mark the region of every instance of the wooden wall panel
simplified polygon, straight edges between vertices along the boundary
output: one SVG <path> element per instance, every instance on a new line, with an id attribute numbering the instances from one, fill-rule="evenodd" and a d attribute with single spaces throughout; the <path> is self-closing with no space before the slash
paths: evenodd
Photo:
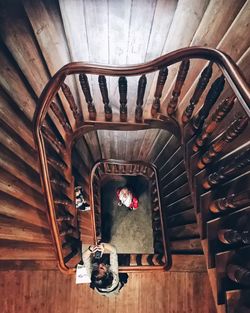
<path id="1" fill-rule="evenodd" d="M 76 313 L 80 312 L 127 313 L 150 313 L 154 312 L 163 313 L 167 312 L 172 313 L 190 312 L 195 313 L 215 313 L 214 305 L 206 273 L 183 273 L 179 272 L 163 273 L 147 273 L 143 274 L 137 273 L 130 274 L 128 282 L 118 297 L 108 298 L 98 295 L 85 284 L 81 285 L 75 285 L 74 277 L 70 276 L 64 276 L 60 272 L 48 271 L 34 271 L 30 272 L 26 271 L 10 271 L 6 272 L 2 271 L 0 291 L 2 296 L 0 302 L 3 313 L 13 313 L 19 311 L 44 313 L 49 312 L 57 313 L 72 312 Z"/>
<path id="2" fill-rule="evenodd" d="M 184 47 L 189 46 L 189 45 L 203 16 L 209 1 L 205 0 L 200 1 L 198 0 L 192 1 L 192 6 L 190 6 L 188 0 L 179 0 L 176 9 L 166 41 L 163 49 L 161 55 Z M 155 76 L 147 99 L 147 105 L 152 105 L 153 99 L 157 78 L 156 74 Z M 172 80 L 178 69 L 178 66 L 171 66 L 170 71 L 174 73 L 169 73 L 169 77 L 167 80 L 165 89 L 167 89 L 167 85 L 172 83 Z"/>
<path id="3" fill-rule="evenodd" d="M 231 0 L 224 2 L 223 1 L 211 0 L 208 5 L 200 23 L 198 27 L 190 44 L 190 46 L 201 46 L 216 47 L 223 37 L 242 7 L 246 1 L 245 0 L 239 1 Z M 192 60 L 191 65 L 188 76 L 182 89 L 182 95 L 186 93 L 195 79 L 200 73 L 205 63 L 204 61 L 196 60 Z M 174 72 L 172 70 L 168 78 L 168 83 L 166 87 L 170 86 L 168 91 L 167 91 L 164 99 L 163 112 L 165 112 L 166 105 L 167 105 L 170 99 L 175 80 L 173 76 Z"/>

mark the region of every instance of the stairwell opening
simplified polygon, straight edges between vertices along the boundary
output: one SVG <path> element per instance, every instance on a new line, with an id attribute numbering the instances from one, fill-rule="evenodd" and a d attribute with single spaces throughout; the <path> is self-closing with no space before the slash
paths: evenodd
<path id="1" fill-rule="evenodd" d="M 125 130 L 116 130 L 100 129 L 86 133 L 76 141 L 72 151 L 73 169 L 76 184 L 88 185 L 84 172 L 89 173 L 97 162 L 103 161 L 95 173 L 92 184 L 95 229 L 96 240 L 101 238 L 116 244 L 119 254 L 135 254 L 146 255 L 162 254 L 164 249 L 162 242 L 165 241 L 167 248 L 175 253 L 202 253 L 198 233 L 194 211 L 183 158 L 183 151 L 179 139 L 169 131 L 161 129 L 146 129 L 131 131 L 132 124 Z M 119 187 L 131 182 L 132 189 L 144 185 L 148 191 L 144 201 L 150 203 L 146 209 L 147 217 L 144 222 L 145 230 L 149 235 L 144 241 L 142 232 L 138 231 L 139 226 L 134 218 L 132 227 L 127 217 L 136 216 L 139 212 L 130 212 L 123 208 L 118 207 L 115 190 Z M 152 182 L 145 170 L 145 162 L 155 167 L 157 176 L 159 199 L 161 203 L 163 224 L 167 230 L 163 237 L 157 221 L 158 217 L 154 210 L 154 205 L 157 212 L 157 203 L 153 204 L 154 199 Z M 80 221 L 80 228 L 82 232 L 87 231 L 86 226 L 82 226 Z M 129 170 L 122 162 L 131 162 Z M 135 162 L 144 162 L 143 166 L 139 164 L 137 170 Z M 195 242 L 194 246 L 190 245 L 190 240 Z M 89 190 L 85 188 L 87 199 Z M 135 264 L 142 264 L 139 259 Z M 151 224 L 147 231 L 145 226 Z M 144 169 L 146 175 L 141 175 Z M 103 175 L 102 179 L 100 184 L 100 175 Z M 88 198 L 89 204 L 92 200 Z"/>

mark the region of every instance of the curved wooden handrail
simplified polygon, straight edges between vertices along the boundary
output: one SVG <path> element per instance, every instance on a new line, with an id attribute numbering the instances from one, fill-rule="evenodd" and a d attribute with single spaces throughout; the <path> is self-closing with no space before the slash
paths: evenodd
<path id="1" fill-rule="evenodd" d="M 34 126 L 33 131 L 39 157 L 42 186 L 44 191 L 49 213 L 52 233 L 54 242 L 55 243 L 60 271 L 67 273 L 71 273 L 75 270 L 69 268 L 64 264 L 56 217 L 51 184 L 49 178 L 49 173 L 44 141 L 42 133 L 42 124 L 53 99 L 64 81 L 67 75 L 80 73 L 104 75 L 115 76 L 127 76 L 140 75 L 152 72 L 180 61 L 185 58 L 201 58 L 215 62 L 220 68 L 249 117 L 250 111 L 249 105 L 250 101 L 250 92 L 247 84 L 237 65 L 233 62 L 229 56 L 222 52 L 214 49 L 201 47 L 190 47 L 175 51 L 149 62 L 140 65 L 122 66 L 118 67 L 94 64 L 89 64 L 82 62 L 76 62 L 70 63 L 61 68 L 49 81 L 45 87 L 39 99 L 35 113 L 33 122 Z M 70 143 L 70 150 L 67 146 L 67 152 L 70 156 L 70 152 L 73 135 L 66 134 L 66 138 Z M 94 126 L 90 123 L 86 127 L 90 129 Z M 84 121 L 81 126 L 84 127 Z"/>
<path id="2" fill-rule="evenodd" d="M 95 221 L 94 212 L 94 201 L 93 182 L 96 170 L 100 165 L 105 163 L 121 165 L 134 165 L 136 164 L 146 166 L 150 168 L 154 173 L 155 181 L 156 179 L 157 192 L 157 196 L 159 200 L 159 205 L 160 209 L 159 211 L 161 224 L 161 228 L 163 232 L 164 236 L 163 245 L 165 254 L 166 264 L 161 267 L 165 270 L 169 270 L 171 268 L 172 262 L 171 254 L 169 246 L 165 244 L 167 239 L 166 223 L 164 223 L 162 211 L 161 206 L 161 199 L 159 189 L 158 179 L 157 168 L 151 163 L 146 162 L 142 161 L 129 161 L 129 162 L 122 160 L 107 159 L 103 159 L 99 161 L 95 163 L 95 164 L 92 168 L 90 176 L 90 190 L 91 198 L 90 202 L 91 202 L 92 213 L 92 217 L 93 221 Z M 123 266 L 122 265 L 121 270 L 126 271 L 131 270 L 132 267 L 129 266 L 127 267 Z M 135 266 L 136 270 L 145 269 L 145 267 Z M 155 266 L 146 266 L 151 268 L 155 268 Z M 130 174 L 125 174 L 128 175 Z"/>
<path id="3" fill-rule="evenodd" d="M 62 67 L 49 81 L 45 87 L 39 99 L 38 106 L 34 116 L 34 129 L 39 128 L 47 112 L 49 106 L 55 94 L 56 94 L 67 75 L 82 73 L 115 76 L 132 76 L 144 74 L 159 70 L 162 66 L 168 66 L 178 62 L 185 58 L 199 58 L 209 60 L 214 62 L 218 65 L 228 81 L 233 90 L 242 103 L 242 104 L 250 117 L 249 99 L 250 101 L 250 90 L 240 70 L 233 60 L 225 53 L 212 48 L 200 47 L 190 47 L 177 50 L 160 57 L 152 61 L 143 64 L 126 66 L 112 66 L 96 64 L 90 64 L 82 62 L 72 62 Z"/>

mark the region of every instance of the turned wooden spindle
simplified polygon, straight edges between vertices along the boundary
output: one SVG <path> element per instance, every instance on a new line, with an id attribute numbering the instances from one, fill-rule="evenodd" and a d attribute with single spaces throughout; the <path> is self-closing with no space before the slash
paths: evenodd
<path id="1" fill-rule="evenodd" d="M 127 81 L 126 77 L 122 76 L 121 78 L 120 76 L 118 83 L 119 87 L 120 101 L 120 121 L 122 122 L 126 122 L 127 120 Z"/>
<path id="2" fill-rule="evenodd" d="M 144 97 L 147 81 L 147 79 L 145 75 L 142 75 L 139 80 L 138 84 L 137 97 L 136 107 L 135 114 L 135 121 L 139 123 L 142 122 L 143 110 L 142 108 L 143 104 Z"/>
<path id="3" fill-rule="evenodd" d="M 61 187 L 59 188 L 63 188 L 65 189 L 71 185 L 68 183 L 68 182 L 57 179 L 51 179 L 51 183 L 55 185 L 56 186 Z"/>
<path id="4" fill-rule="evenodd" d="M 105 119 L 107 121 L 111 121 L 112 119 L 112 109 L 109 103 L 109 101 L 107 85 L 105 76 L 101 75 L 100 75 L 98 79 L 99 85 L 99 86 L 101 93 L 104 105 Z"/>
<path id="5" fill-rule="evenodd" d="M 57 104 L 54 102 L 52 102 L 50 106 L 51 109 L 59 121 L 63 128 L 67 133 L 71 133 L 72 131 L 72 129 L 65 116 L 59 108 Z"/>
<path id="6" fill-rule="evenodd" d="M 208 83 L 212 75 L 212 63 L 211 61 L 208 65 L 202 72 L 197 85 L 193 94 L 190 100 L 190 104 L 187 107 L 183 113 L 182 117 L 182 121 L 184 125 L 185 124 L 189 121 L 191 117 L 196 104 L 197 104 Z"/>
<path id="7" fill-rule="evenodd" d="M 72 201 L 69 199 L 54 199 L 54 203 L 58 205 L 70 206 L 74 204 L 73 201 Z"/>
<path id="8" fill-rule="evenodd" d="M 176 110 L 177 105 L 178 103 L 178 99 L 181 93 L 181 90 L 185 81 L 189 68 L 190 64 L 190 60 L 188 59 L 184 59 L 181 63 L 179 69 L 176 80 L 174 88 L 172 92 L 172 96 L 169 103 L 167 108 L 167 112 L 169 116 L 173 115 Z"/>
<path id="9" fill-rule="evenodd" d="M 60 235 L 60 236 L 64 236 L 68 235 L 73 234 L 73 232 L 76 230 L 72 227 L 71 229 L 71 227 L 69 228 L 63 229 L 59 231 Z"/>
<path id="10" fill-rule="evenodd" d="M 156 88 L 155 92 L 154 97 L 155 98 L 153 104 L 152 103 L 151 114 L 154 118 L 159 111 L 160 113 L 160 100 L 162 95 L 162 91 L 168 75 L 168 69 L 167 67 L 163 67 L 159 72 Z"/>
<path id="11" fill-rule="evenodd" d="M 235 157 L 227 166 L 223 166 L 219 168 L 219 170 L 210 174 L 209 175 L 202 184 L 203 188 L 207 190 L 218 184 L 223 181 L 230 177 L 231 177 L 236 174 L 239 170 L 244 168 L 250 165 L 250 148 L 247 149 Z"/>
<path id="12" fill-rule="evenodd" d="M 230 111 L 232 108 L 234 104 L 235 98 L 234 94 L 233 96 L 222 101 L 214 113 L 212 114 L 211 119 L 204 127 L 200 135 L 198 135 L 193 146 L 193 151 L 196 152 L 198 151 L 200 147 L 202 147 L 207 140 L 211 135 L 216 128 L 219 122 L 220 123 Z"/>
<path id="13" fill-rule="evenodd" d="M 59 170 L 59 172 L 63 171 L 67 169 L 67 165 L 64 162 L 57 160 L 50 156 L 51 157 L 47 157 L 47 159 L 48 163 L 58 170 Z"/>
<path id="14" fill-rule="evenodd" d="M 83 121 L 83 117 L 82 113 L 76 104 L 73 96 L 69 87 L 66 83 L 62 83 L 61 87 L 62 91 L 70 106 L 70 108 L 73 113 L 73 115 L 75 119 L 77 124 L 79 125 Z"/>
<path id="15" fill-rule="evenodd" d="M 250 204 L 250 190 L 246 190 L 238 194 L 230 194 L 229 196 L 222 198 L 218 199 L 214 201 L 210 204 L 209 208 L 211 212 L 216 213 L 223 212 L 232 209 L 236 209 L 240 207 L 247 206 Z"/>
<path id="16" fill-rule="evenodd" d="M 222 75 L 214 81 L 205 99 L 204 104 L 195 117 L 194 116 L 193 122 L 193 126 L 196 130 L 201 128 L 210 111 L 212 107 L 219 97 L 224 87 L 225 83 L 225 79 L 223 75 Z"/>
<path id="17" fill-rule="evenodd" d="M 88 105 L 89 119 L 92 120 L 96 120 L 96 109 L 94 104 L 93 101 L 91 94 L 88 80 L 87 75 L 82 73 L 82 74 L 79 75 L 79 79 L 83 93 L 84 93 L 85 99 Z"/>
<path id="18" fill-rule="evenodd" d="M 227 276 L 233 281 L 241 285 L 250 287 L 250 270 L 248 269 L 235 264 L 230 264 L 230 262 L 227 266 L 226 273 L 227 271 Z"/>
<path id="19" fill-rule="evenodd" d="M 222 151 L 225 145 L 231 142 L 241 134 L 246 127 L 248 123 L 248 117 L 246 116 L 241 116 L 234 120 L 231 124 L 224 132 L 222 136 L 213 143 L 210 147 L 207 152 L 204 153 L 204 154 L 198 162 L 197 165 L 198 168 L 201 169 L 205 168 L 206 165 L 212 162 L 214 158 L 218 155 L 218 153 Z"/>
<path id="20" fill-rule="evenodd" d="M 50 129 L 44 125 L 42 125 L 42 132 L 47 141 L 48 141 L 58 154 L 66 152 L 64 150 L 64 146 L 62 142 L 58 139 Z"/>
<path id="21" fill-rule="evenodd" d="M 72 221 L 73 220 L 73 216 L 68 214 L 69 215 L 58 216 L 56 219 L 58 223 L 61 223 L 67 221 Z"/>

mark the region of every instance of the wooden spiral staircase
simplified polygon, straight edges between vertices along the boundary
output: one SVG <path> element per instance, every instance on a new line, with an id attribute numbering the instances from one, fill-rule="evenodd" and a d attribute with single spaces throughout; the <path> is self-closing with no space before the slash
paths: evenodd
<path id="1" fill-rule="evenodd" d="M 39 155 L 42 183 L 48 207 L 49 217 L 60 269 L 65 273 L 73 273 L 75 266 L 80 259 L 80 239 L 95 243 L 99 235 L 98 229 L 100 221 L 97 215 L 101 208 L 95 193 L 102 175 L 111 173 L 142 174 L 150 177 L 150 170 L 155 176 L 156 183 L 153 187 L 153 211 L 161 214 L 154 217 L 160 221 L 165 255 L 142 256 L 132 255 L 126 265 L 120 261 L 126 271 L 138 269 L 153 268 L 169 269 L 171 264 L 170 248 L 172 256 L 180 254 L 205 254 L 212 288 L 217 306 L 218 312 L 239 312 L 238 307 L 247 312 L 244 296 L 250 283 L 245 281 L 249 274 L 249 247 L 242 243 L 235 245 L 222 244 L 216 235 L 221 228 L 237 228 L 237 222 L 249 216 L 249 146 L 249 89 L 235 65 L 228 56 L 216 50 L 205 48 L 186 48 L 174 52 L 142 65 L 119 68 L 81 63 L 71 63 L 61 68 L 48 83 L 41 96 L 35 116 L 34 133 Z M 115 130 L 138 130 L 152 128 L 167 130 L 172 134 L 160 136 L 161 147 L 155 154 L 152 164 L 126 163 L 125 159 L 116 163 L 109 160 L 102 160 L 96 165 L 86 161 L 88 149 L 86 144 L 86 155 L 80 155 L 74 148 L 77 139 L 86 136 L 92 130 L 110 129 Z M 186 107 L 178 107 L 178 98 L 189 71 L 190 60 L 196 58 L 209 61 L 203 71 Z M 180 66 L 170 102 L 167 107 L 167 112 L 162 111 L 161 95 L 168 73 L 168 66 L 181 61 Z M 159 71 L 150 118 L 143 118 L 143 104 L 148 72 Z M 76 103 L 67 83 L 67 76 L 77 73 L 88 107 L 89 117 L 84 119 L 80 106 Z M 128 118 L 127 97 L 127 76 L 139 75 L 136 106 L 133 120 Z M 120 115 L 113 114 L 108 95 L 106 76 L 117 76 L 120 99 Z M 104 113 L 97 112 L 88 82 L 88 74 L 98 75 L 99 86 L 104 106 Z M 90 203 L 91 211 L 78 214 L 74 205 L 74 185 L 82 186 L 86 201 Z M 57 101 L 57 95 L 65 97 L 69 105 L 60 106 Z M 221 72 L 213 83 L 209 81 L 216 66 L 215 72 Z M 237 273 L 229 265 L 235 262 L 241 267 Z"/>

